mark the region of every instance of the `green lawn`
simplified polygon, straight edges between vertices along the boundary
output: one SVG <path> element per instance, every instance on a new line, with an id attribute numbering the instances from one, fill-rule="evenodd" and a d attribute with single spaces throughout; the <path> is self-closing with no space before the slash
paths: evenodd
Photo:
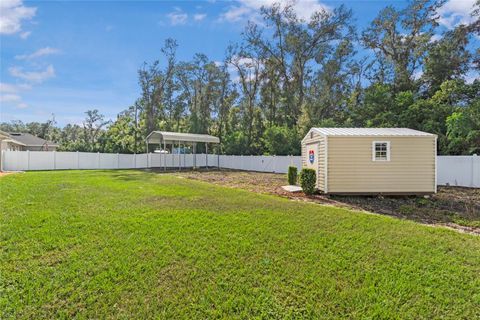
<path id="1" fill-rule="evenodd" d="M 175 318 L 200 319 L 223 318 L 352 318 L 469 319 L 480 318 L 480 238 L 441 228 L 435 228 L 383 216 L 367 214 L 237 190 L 172 176 L 134 171 L 56 171 L 10 175 L 0 178 L 0 319 L 17 318 Z"/>

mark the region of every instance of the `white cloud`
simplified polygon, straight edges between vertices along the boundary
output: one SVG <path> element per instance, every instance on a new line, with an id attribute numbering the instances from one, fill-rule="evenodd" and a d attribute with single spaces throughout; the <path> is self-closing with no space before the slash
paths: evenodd
<path id="1" fill-rule="evenodd" d="M 6 103 L 7 102 L 18 102 L 22 99 L 21 98 L 19 95 L 13 94 L 1 94 L 0 97 L 0 102 Z"/>
<path id="2" fill-rule="evenodd" d="M 27 84 L 21 84 L 17 85 L 1 82 L 0 83 L 0 93 L 18 93 L 18 92 L 31 89 L 31 86 Z"/>
<path id="3" fill-rule="evenodd" d="M 25 90 L 29 90 L 32 86 L 24 84 L 17 85 L 5 83 L 0 83 L 0 102 L 6 104 L 10 104 L 17 108 L 21 109 L 29 107 L 28 105 L 22 101 L 22 96 L 21 98 L 20 92 Z"/>
<path id="4" fill-rule="evenodd" d="M 264 63 L 260 60 L 249 57 L 232 56 L 232 63 L 227 64 L 227 72 L 231 75 L 232 82 L 236 83 L 240 83 L 241 79 L 238 69 L 237 65 L 243 69 L 245 73 L 247 83 L 248 82 L 253 81 L 255 76 L 255 70 L 257 67 L 260 72 L 264 67 Z"/>
<path id="5" fill-rule="evenodd" d="M 180 8 L 176 7 L 174 11 L 168 14 L 167 15 L 170 21 L 170 24 L 175 26 L 176 25 L 185 25 L 188 19 L 188 14 L 182 11 Z"/>
<path id="6" fill-rule="evenodd" d="M 18 102 L 20 103 L 17 103 L 16 107 L 19 109 L 24 109 L 28 107 L 28 106 L 27 104 L 23 102 Z"/>
<path id="7" fill-rule="evenodd" d="M 31 71 L 24 71 L 20 68 L 14 67 L 9 68 L 9 71 L 12 76 L 18 78 L 34 83 L 40 83 L 46 80 L 55 76 L 55 71 L 52 65 L 50 65 L 43 71 L 37 71 L 39 72 Z"/>
<path id="8" fill-rule="evenodd" d="M 207 15 L 205 14 L 195 14 L 193 17 L 195 21 L 201 21 L 205 19 Z"/>
<path id="9" fill-rule="evenodd" d="M 414 80 L 418 80 L 422 77 L 424 73 L 423 70 L 416 70 L 413 74 L 413 78 Z"/>
<path id="10" fill-rule="evenodd" d="M 438 41 L 442 39 L 442 36 L 438 34 L 434 34 L 434 36 L 433 34 L 430 40 L 430 42 L 433 42 Z"/>
<path id="11" fill-rule="evenodd" d="M 471 84 L 476 80 L 480 79 L 480 73 L 478 71 L 474 70 L 471 70 L 467 72 L 467 73 L 464 77 L 466 83 Z"/>
<path id="12" fill-rule="evenodd" d="M 326 11 L 330 11 L 329 7 L 318 0 L 294 0 L 290 1 L 268 0 L 238 0 L 239 5 L 232 6 L 220 16 L 220 21 L 236 22 L 242 20 L 255 20 L 262 6 L 269 7 L 279 2 L 282 7 L 284 7 L 290 3 L 298 17 L 308 22 L 314 12 L 325 10 Z"/>
<path id="13" fill-rule="evenodd" d="M 220 20 L 222 21 L 235 22 L 246 19 L 249 15 L 253 14 L 253 9 L 243 6 L 239 6 L 235 7 L 232 7 L 226 12 L 221 15 Z"/>
<path id="14" fill-rule="evenodd" d="M 44 56 L 55 54 L 59 53 L 61 51 L 57 49 L 49 47 L 45 47 L 45 48 L 38 49 L 38 50 L 30 54 L 19 55 L 15 56 L 15 59 L 20 60 L 29 60 Z"/>
<path id="15" fill-rule="evenodd" d="M 31 31 L 26 31 L 21 33 L 20 34 L 20 38 L 22 39 L 26 39 L 31 35 Z"/>
<path id="16" fill-rule="evenodd" d="M 439 23 L 449 29 L 453 29 L 460 24 L 467 24 L 472 23 L 474 19 L 471 15 L 472 11 L 473 11 L 476 0 L 448 0 L 443 6 L 438 9 L 438 13 L 440 17 Z"/>
<path id="17" fill-rule="evenodd" d="M 22 31 L 22 22 L 25 20 L 30 20 L 35 16 L 36 12 L 36 7 L 28 7 L 24 6 L 22 0 L 0 0 L 0 34 L 7 34 L 9 35 L 18 33 Z"/>

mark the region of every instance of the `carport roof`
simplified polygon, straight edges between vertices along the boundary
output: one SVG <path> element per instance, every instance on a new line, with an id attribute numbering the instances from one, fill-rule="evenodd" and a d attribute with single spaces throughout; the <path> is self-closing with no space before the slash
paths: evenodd
<path id="1" fill-rule="evenodd" d="M 220 139 L 214 136 L 205 134 L 181 133 L 177 132 L 157 131 L 152 131 L 146 138 L 147 143 L 159 144 L 164 142 L 167 143 L 184 142 L 205 143 L 220 143 Z"/>

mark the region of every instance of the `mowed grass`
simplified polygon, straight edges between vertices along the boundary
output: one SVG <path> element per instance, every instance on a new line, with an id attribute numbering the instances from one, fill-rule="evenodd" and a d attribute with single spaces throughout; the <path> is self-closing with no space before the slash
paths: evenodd
<path id="1" fill-rule="evenodd" d="M 0 318 L 128 318 L 201 319 L 224 318 L 312 318 L 465 319 L 480 318 L 480 238 L 441 228 L 435 228 L 387 217 L 300 202 L 223 187 L 164 174 L 155 174 L 137 171 L 58 171 L 17 174 L 0 178 Z"/>

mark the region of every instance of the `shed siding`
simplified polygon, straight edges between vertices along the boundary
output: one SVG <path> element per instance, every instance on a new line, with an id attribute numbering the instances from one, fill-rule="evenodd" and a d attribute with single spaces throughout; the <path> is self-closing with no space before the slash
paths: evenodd
<path id="1" fill-rule="evenodd" d="M 308 166 L 308 158 L 306 145 L 314 143 L 318 143 L 319 148 L 316 151 L 318 164 L 317 177 L 317 188 L 322 191 L 324 191 L 325 185 L 324 186 L 325 178 L 325 138 L 317 132 L 313 131 L 313 138 L 310 138 L 308 133 L 307 137 L 302 142 L 302 168 L 306 168 L 310 166 Z"/>
<path id="2" fill-rule="evenodd" d="M 435 192 L 435 137 L 328 137 L 328 193 L 426 193 Z M 390 161 L 372 161 L 372 141 L 390 141 Z"/>
<path id="3" fill-rule="evenodd" d="M 325 173 L 326 167 L 325 169 L 326 158 L 325 137 L 322 137 L 319 142 L 319 146 L 318 155 L 319 155 L 318 162 L 317 183 L 317 188 L 322 191 L 324 192 L 325 190 Z"/>

